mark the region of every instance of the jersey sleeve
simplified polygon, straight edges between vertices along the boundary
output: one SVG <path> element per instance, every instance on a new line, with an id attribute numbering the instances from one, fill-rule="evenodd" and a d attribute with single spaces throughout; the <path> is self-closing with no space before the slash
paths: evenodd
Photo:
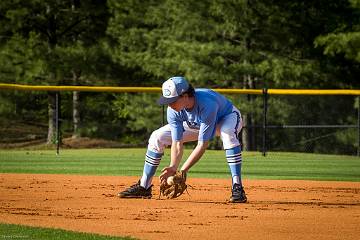
<path id="1" fill-rule="evenodd" d="M 184 131 L 183 122 L 172 109 L 168 108 L 167 113 L 167 120 L 169 125 L 170 125 L 172 140 L 174 141 L 178 141 L 182 140 Z"/>
<path id="2" fill-rule="evenodd" d="M 199 132 L 198 141 L 207 141 L 213 138 L 215 134 L 216 129 L 217 113 L 219 108 L 218 104 L 214 103 L 215 104 L 209 104 L 207 105 L 212 107 L 208 107 L 203 109 L 201 116 L 200 128 Z"/>

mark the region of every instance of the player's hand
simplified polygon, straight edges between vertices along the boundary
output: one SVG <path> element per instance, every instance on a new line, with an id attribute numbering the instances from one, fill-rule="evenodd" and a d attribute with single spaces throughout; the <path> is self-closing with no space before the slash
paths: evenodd
<path id="1" fill-rule="evenodd" d="M 163 168 L 161 172 L 161 175 L 159 176 L 160 180 L 160 182 L 166 181 L 169 176 L 173 176 L 176 172 L 176 168 L 173 166 L 169 166 L 164 168 Z"/>

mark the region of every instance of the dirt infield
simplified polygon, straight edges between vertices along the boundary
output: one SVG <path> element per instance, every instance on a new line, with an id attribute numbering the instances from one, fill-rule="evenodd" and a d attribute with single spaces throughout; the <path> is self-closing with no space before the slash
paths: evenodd
<path id="1" fill-rule="evenodd" d="M 230 194 L 229 180 L 219 179 L 195 179 L 190 177 L 189 182 L 194 188 L 189 190 L 190 195 L 185 195 L 175 200 L 158 200 L 158 179 L 155 180 L 154 196 L 152 200 L 120 199 L 115 196 L 117 192 L 135 182 L 138 178 L 130 177 L 115 177 L 59 175 L 0 174 L 0 222 L 59 228 L 71 230 L 113 235 L 130 236 L 142 239 L 152 239 L 156 240 L 167 239 L 267 239 L 359 239 L 360 229 L 360 182 L 337 182 L 245 180 L 244 184 L 249 200 L 248 204 L 233 204 L 226 202 Z"/>

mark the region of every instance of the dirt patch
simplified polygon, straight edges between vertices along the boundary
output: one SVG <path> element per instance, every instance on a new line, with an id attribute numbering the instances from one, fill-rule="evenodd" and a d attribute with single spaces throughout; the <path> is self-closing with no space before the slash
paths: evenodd
<path id="1" fill-rule="evenodd" d="M 184 195 L 175 200 L 158 199 L 158 179 L 154 181 L 153 198 L 149 200 L 135 199 L 120 199 L 116 197 L 117 192 L 134 183 L 138 179 L 134 177 L 120 177 L 53 175 L 7 174 L 0 174 L 0 222 L 59 228 L 95 233 L 136 237 L 142 239 L 278 239 L 358 239 L 360 232 L 360 183 L 350 182 L 281 181 L 255 180 L 245 180 L 244 183 L 249 200 L 248 204 L 232 204 L 227 201 L 230 194 L 229 180 L 219 179 L 199 179 L 189 178 L 189 183 L 194 187 L 189 189 L 189 195 Z"/>

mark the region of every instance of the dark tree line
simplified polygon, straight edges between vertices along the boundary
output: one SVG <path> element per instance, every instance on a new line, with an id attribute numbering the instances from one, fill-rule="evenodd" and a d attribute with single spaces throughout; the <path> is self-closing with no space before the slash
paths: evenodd
<path id="1" fill-rule="evenodd" d="M 195 86 L 213 88 L 310 88 L 359 89 L 360 37 L 360 0 L 277 1 L 269 0 L 203 0 L 199 1 L 151 0 L 146 1 L 132 0 L 68 0 L 50 1 L 30 0 L 26 1 L 0 1 L 0 82 L 39 85 L 59 85 L 160 86 L 162 81 L 173 75 L 185 75 Z M 63 116 L 70 122 L 65 128 L 75 136 L 98 136 L 115 139 L 138 137 L 145 139 L 151 130 L 161 122 L 161 114 L 153 114 L 159 108 L 154 105 L 155 96 L 126 94 L 114 95 L 100 95 L 74 92 L 65 94 L 63 102 L 70 101 L 62 108 Z M 2 119 L 10 119 L 23 110 L 22 116 L 37 121 L 46 121 L 48 126 L 47 142 L 52 143 L 54 139 L 54 93 L 13 93 L 1 91 L 0 111 Z M 321 122 L 320 117 L 325 115 L 330 107 L 354 113 L 357 105 L 353 99 L 334 101 L 329 105 L 327 101 L 314 100 L 304 119 Z M 234 100 L 242 111 L 246 126 L 255 125 L 261 121 L 260 98 L 248 95 Z M 271 98 L 272 114 L 270 121 L 280 123 L 294 120 L 294 100 Z M 255 150 L 258 133 L 247 129 L 242 136 L 247 148 Z M 352 130 L 335 136 L 341 145 L 351 145 L 355 135 Z M 354 114 L 342 115 L 337 119 L 332 119 L 334 124 L 356 122 Z M 27 107 L 28 98 L 36 99 L 41 109 Z M 273 133 L 271 144 L 276 144 L 278 138 L 285 138 L 279 133 Z M 100 117 L 107 127 L 95 127 Z M 313 137 L 290 133 L 295 139 Z"/>

